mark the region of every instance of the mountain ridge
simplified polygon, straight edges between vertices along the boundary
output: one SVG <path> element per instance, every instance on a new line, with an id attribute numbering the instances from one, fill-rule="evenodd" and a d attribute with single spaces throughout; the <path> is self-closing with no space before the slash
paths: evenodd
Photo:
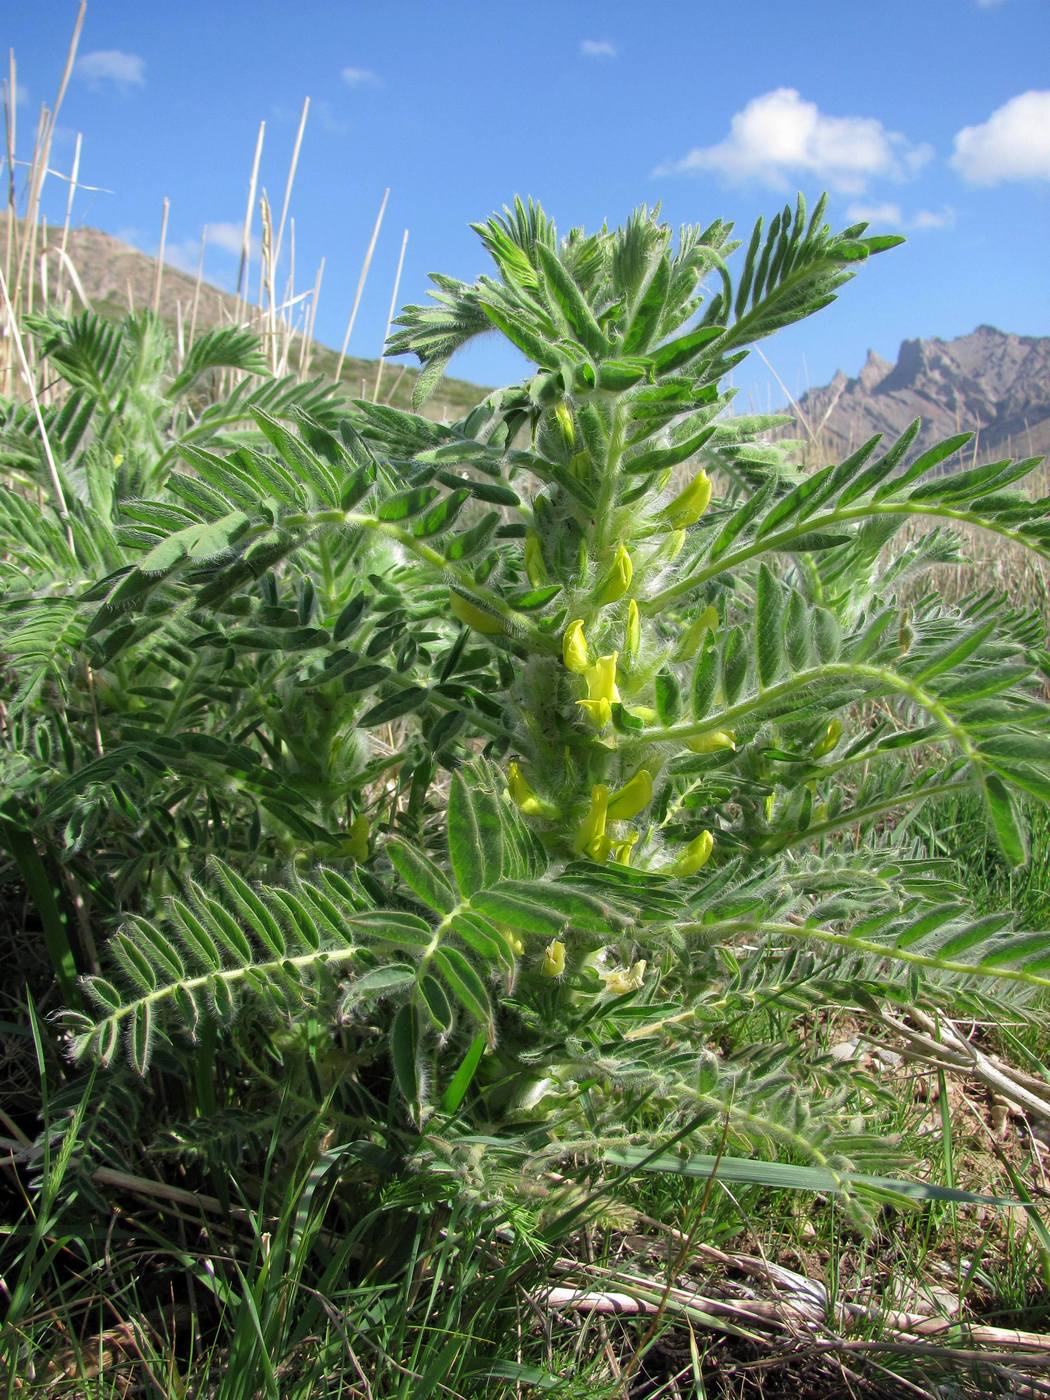
<path id="1" fill-rule="evenodd" d="M 984 324 L 967 334 L 948 340 L 937 337 L 904 339 L 894 363 L 871 351 L 855 378 L 839 370 L 827 385 L 809 390 L 796 402 L 800 428 L 820 444 L 822 457 L 834 457 L 848 453 L 877 432 L 894 439 L 918 416 L 924 421 L 914 451 L 921 451 L 962 430 L 975 432 L 975 443 L 967 449 L 984 458 L 1050 455 L 1050 337 L 1022 336 Z"/>

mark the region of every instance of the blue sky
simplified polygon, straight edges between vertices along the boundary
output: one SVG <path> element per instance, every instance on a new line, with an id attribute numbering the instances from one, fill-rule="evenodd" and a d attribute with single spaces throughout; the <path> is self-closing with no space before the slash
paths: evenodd
<path id="1" fill-rule="evenodd" d="M 469 226 L 518 194 L 537 197 L 563 228 L 619 222 L 635 204 L 660 202 L 673 225 L 730 217 L 745 237 L 758 213 L 771 214 L 799 188 L 811 199 L 828 188 L 833 224 L 868 216 L 878 231 L 904 231 L 909 243 L 865 268 L 835 306 L 762 346 L 773 367 L 793 393 L 860 367 L 869 346 L 893 359 L 904 337 L 961 335 L 983 322 L 1023 334 L 1050 335 L 1050 0 L 885 0 L 875 7 L 837 0 L 741 0 L 726 6 L 696 0 L 398 0 L 179 0 L 179 4 L 92 0 L 53 155 L 54 169 L 68 170 L 75 133 L 83 133 L 82 179 L 75 219 L 156 250 L 163 197 L 171 198 L 169 245 L 173 259 L 194 263 L 202 225 L 211 229 L 206 274 L 230 286 L 258 123 L 267 122 L 260 183 L 279 207 L 302 100 L 313 99 L 293 199 L 300 289 L 327 258 L 316 333 L 339 345 L 383 189 L 392 193 L 350 350 L 370 357 L 380 349 L 403 232 L 410 230 L 399 302 L 422 300 L 431 269 L 472 280 L 486 266 Z M 38 0 L 6 10 L 4 36 L 18 62 L 20 156 L 27 158 L 38 106 L 54 96 L 76 7 L 74 0 Z M 518 376 L 519 361 L 490 336 L 455 361 L 451 372 L 491 384 Z M 783 396 L 755 356 L 737 376 L 741 406 L 776 407 Z M 55 179 L 45 201 L 51 218 L 61 217 L 65 188 Z"/>

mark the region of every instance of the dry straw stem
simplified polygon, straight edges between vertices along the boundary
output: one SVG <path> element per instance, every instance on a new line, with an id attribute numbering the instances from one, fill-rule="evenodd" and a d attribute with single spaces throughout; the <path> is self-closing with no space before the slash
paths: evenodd
<path id="1" fill-rule="evenodd" d="M 159 249 L 157 257 L 152 303 L 152 309 L 155 316 L 159 312 L 167 233 L 170 209 L 170 199 L 164 196 Z"/>
<path id="2" fill-rule="evenodd" d="M 997 1057 L 985 1054 L 960 1032 L 954 1022 L 943 1016 L 935 1020 L 920 1009 L 914 1007 L 907 1014 L 918 1030 L 885 1010 L 880 1015 L 880 1021 L 905 1040 L 903 1052 L 910 1060 L 976 1078 L 989 1089 L 1024 1111 L 1050 1123 L 1050 1084 L 1010 1066 Z"/>
<path id="3" fill-rule="evenodd" d="M 238 299 L 237 314 L 238 321 L 243 319 L 246 307 L 247 277 L 250 263 L 251 233 L 259 170 L 265 135 L 265 121 L 260 121 L 255 150 L 249 182 L 246 208 L 242 232 L 242 240 L 237 283 L 237 295 Z"/>
<path id="4" fill-rule="evenodd" d="M 341 380 L 343 365 L 356 319 L 389 198 L 390 192 L 389 186 L 384 192 L 360 273 L 353 303 L 336 368 L 335 377 L 336 383 Z"/>
<path id="5" fill-rule="evenodd" d="M 322 256 L 311 295 L 304 333 L 301 339 L 299 373 L 302 378 L 307 377 L 314 344 L 314 330 L 318 304 L 327 259 Z"/>
<path id="6" fill-rule="evenodd" d="M 65 63 L 53 107 L 42 106 L 28 174 L 25 213 L 20 221 L 16 215 L 17 187 L 15 177 L 16 99 L 16 67 L 13 52 L 9 57 L 4 107 L 8 172 L 8 192 L 4 265 L 5 294 L 14 313 L 14 324 L 20 324 L 22 315 L 31 310 L 35 279 L 34 274 L 41 194 L 49 169 L 51 146 L 57 120 L 73 70 L 86 11 L 86 0 L 81 0 L 67 52 Z M 13 340 L 8 347 L 0 339 L 0 392 L 11 395 L 16 378 L 15 360 L 23 361 L 29 358 L 21 348 L 16 349 Z"/>
<path id="7" fill-rule="evenodd" d="M 74 551 L 74 540 L 71 521 L 56 461 L 52 450 L 32 372 L 23 347 L 18 323 L 8 290 L 6 278 L 0 272 L 0 290 L 7 319 L 9 339 L 21 364 L 22 371 L 38 425 L 45 454 L 57 511 L 64 524 L 66 537 L 70 550 Z"/>
<path id="8" fill-rule="evenodd" d="M 304 101 L 287 177 L 274 251 L 274 266 L 279 263 L 292 192 L 303 138 L 311 101 L 307 96 Z"/>
<path id="9" fill-rule="evenodd" d="M 377 365 L 375 385 L 372 397 L 373 404 L 378 401 L 382 375 L 385 363 L 385 349 L 396 309 L 400 283 L 409 234 L 409 229 L 404 229 L 403 236 L 392 292 L 391 300 L 383 340 L 383 347 Z"/>
<path id="10" fill-rule="evenodd" d="M 64 220 L 60 245 L 58 250 L 59 262 L 59 271 L 56 289 L 56 296 L 61 292 L 63 273 L 72 266 L 67 253 L 69 233 L 74 199 L 77 190 L 82 148 L 82 134 L 78 133 L 76 137 L 73 162 L 69 179 Z M 83 301 L 82 290 L 80 294 Z"/>

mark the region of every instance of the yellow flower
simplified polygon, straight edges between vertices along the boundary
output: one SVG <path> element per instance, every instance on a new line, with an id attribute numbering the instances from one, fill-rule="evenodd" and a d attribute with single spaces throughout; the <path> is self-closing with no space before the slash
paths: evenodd
<path id="1" fill-rule="evenodd" d="M 633 576 L 633 563 L 627 549 L 621 544 L 617 548 L 611 567 L 598 583 L 595 598 L 596 603 L 600 606 L 614 603 L 624 596 L 630 586 Z"/>
<path id="2" fill-rule="evenodd" d="M 811 757 L 815 759 L 825 756 L 833 751 L 840 740 L 843 730 L 841 722 L 837 719 L 832 719 L 828 724 L 824 735 L 812 751 Z"/>
<path id="3" fill-rule="evenodd" d="M 596 859 L 603 860 L 608 852 L 605 835 L 609 794 L 609 787 L 604 784 L 597 784 L 592 789 L 590 808 L 577 834 L 575 844 L 577 851 L 590 855 Z"/>
<path id="4" fill-rule="evenodd" d="M 538 795 L 526 780 L 518 763 L 512 760 L 508 768 L 508 789 L 511 797 L 515 804 L 524 814 L 549 820 L 556 818 L 559 814 L 558 807 Z"/>
<path id="5" fill-rule="evenodd" d="M 583 620 L 577 619 L 569 623 L 563 635 L 562 652 L 564 666 L 571 671 L 582 674 L 586 672 L 590 664 L 590 655 L 584 631 Z"/>
<path id="6" fill-rule="evenodd" d="M 707 631 L 715 632 L 719 624 L 719 613 L 713 605 L 708 605 L 690 626 L 680 641 L 676 655 L 679 660 L 690 660 L 696 653 Z"/>
<path id="7" fill-rule="evenodd" d="M 358 863 L 366 861 L 369 855 L 369 847 L 370 825 L 366 816 L 359 816 L 351 823 L 346 835 L 343 839 L 342 847 L 345 854 Z"/>
<path id="8" fill-rule="evenodd" d="M 613 861 L 625 866 L 630 864 L 633 848 L 639 838 L 639 832 L 633 831 L 625 840 L 613 843 L 611 851 Z"/>
<path id="9" fill-rule="evenodd" d="M 618 967 L 599 973 L 605 985 L 605 991 L 612 995 L 620 995 L 640 989 L 643 984 L 647 964 L 646 960 L 638 960 L 630 968 Z"/>
<path id="10" fill-rule="evenodd" d="M 686 746 L 693 752 L 699 754 L 707 754 L 726 749 L 736 750 L 735 735 L 732 731 L 715 730 L 686 739 Z"/>
<path id="11" fill-rule="evenodd" d="M 652 800 L 653 790 L 653 780 L 648 770 L 640 769 L 627 783 L 616 792 L 610 795 L 607 812 L 609 820 L 625 820 L 635 817 L 649 805 Z"/>
<path id="12" fill-rule="evenodd" d="M 706 472 L 702 469 L 683 491 L 670 502 L 660 514 L 671 528 L 681 529 L 696 523 L 708 508 L 712 494 L 712 484 Z"/>
<path id="13" fill-rule="evenodd" d="M 563 975 L 566 965 L 566 949 L 564 943 L 558 940 L 554 940 L 546 947 L 540 973 L 547 978 L 557 978 Z"/>
<path id="14" fill-rule="evenodd" d="M 539 538 L 535 531 L 530 529 L 526 534 L 524 549 L 524 559 L 526 574 L 533 587 L 538 587 L 546 583 L 548 579 Z"/>
<path id="15" fill-rule="evenodd" d="M 618 653 L 614 653 L 596 659 L 593 664 L 586 667 L 583 672 L 588 690 L 587 698 L 578 700 L 577 704 L 583 708 L 597 728 L 604 728 L 610 721 L 612 716 L 611 705 L 620 702 L 620 695 L 616 682 L 616 668 Z"/>
<path id="16" fill-rule="evenodd" d="M 625 629 L 624 652 L 628 663 L 632 663 L 637 657 L 640 650 L 641 640 L 641 630 L 639 609 L 636 600 L 630 599 L 628 605 L 627 616 Z"/>
<path id="17" fill-rule="evenodd" d="M 496 615 L 485 610 L 458 592 L 450 591 L 450 605 L 452 613 L 464 624 L 485 635 L 499 635 L 505 632 L 503 620 Z"/>
<path id="18" fill-rule="evenodd" d="M 710 831 L 704 831 L 690 842 L 680 856 L 666 868 L 666 873 L 680 877 L 686 877 L 696 873 L 704 867 L 710 858 L 714 845 L 714 837 Z"/>

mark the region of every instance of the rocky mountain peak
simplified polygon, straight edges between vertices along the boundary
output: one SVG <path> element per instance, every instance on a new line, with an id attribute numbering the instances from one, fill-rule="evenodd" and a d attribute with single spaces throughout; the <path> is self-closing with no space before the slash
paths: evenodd
<path id="1" fill-rule="evenodd" d="M 877 431 L 893 439 L 917 416 L 925 423 L 915 448 L 919 451 L 948 436 L 969 429 L 977 433 L 977 453 L 980 458 L 1050 454 L 1050 337 L 1020 336 L 981 324 L 971 333 L 954 339 L 918 338 L 902 341 L 895 364 L 871 350 L 855 379 L 839 371 L 828 386 L 808 391 L 798 404 L 812 431 L 820 425 L 821 455 L 827 460 L 846 453 Z"/>

